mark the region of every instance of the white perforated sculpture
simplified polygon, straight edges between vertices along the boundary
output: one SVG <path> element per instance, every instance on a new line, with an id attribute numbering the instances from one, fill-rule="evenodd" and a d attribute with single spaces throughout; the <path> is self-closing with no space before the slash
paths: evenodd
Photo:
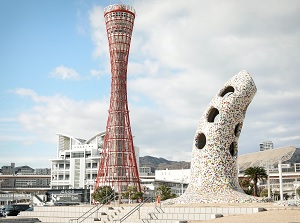
<path id="1" fill-rule="evenodd" d="M 190 182 L 186 191 L 183 195 L 178 198 L 166 201 L 166 203 L 212 203 L 247 202 L 256 200 L 256 198 L 245 194 L 238 184 L 237 166 L 238 140 L 243 124 L 247 108 L 255 94 L 257 89 L 250 75 L 245 71 L 241 71 L 229 80 L 220 91 L 212 100 L 200 120 L 196 132 L 192 151 L 191 170 Z"/>

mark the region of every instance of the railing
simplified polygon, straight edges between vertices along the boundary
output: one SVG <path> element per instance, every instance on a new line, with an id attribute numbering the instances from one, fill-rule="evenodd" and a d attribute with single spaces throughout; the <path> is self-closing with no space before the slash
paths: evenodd
<path id="1" fill-rule="evenodd" d="M 156 206 L 155 209 L 158 213 L 164 213 L 163 209 L 160 207 Z"/>
<path id="2" fill-rule="evenodd" d="M 34 194 L 33 196 L 37 199 L 42 203 L 44 204 L 45 202 L 44 203 L 43 199 L 41 199 L 38 195 Z"/>
<path id="3" fill-rule="evenodd" d="M 119 223 L 122 223 L 124 221 L 136 211 L 140 209 L 141 207 L 142 206 L 149 201 L 153 199 L 153 197 L 148 197 L 148 198 L 144 200 L 144 201 L 140 203 L 131 210 L 120 219 L 118 220 L 113 220 L 115 221 L 119 221 Z"/>
<path id="4" fill-rule="evenodd" d="M 153 213 L 148 213 L 148 214 L 151 220 L 152 219 L 158 219 L 157 212 L 158 214 L 159 213 L 165 213 L 161 207 L 162 206 L 157 206 L 156 205 L 155 210 L 157 213 L 156 214 L 155 212 Z M 149 219 L 142 219 L 142 222 L 146 222 L 145 221 L 149 223 L 150 222 Z"/>
<path id="5" fill-rule="evenodd" d="M 111 198 L 111 195 L 110 195 L 106 197 L 102 200 L 101 204 L 99 204 L 95 206 L 76 219 L 71 219 L 70 218 L 69 223 L 77 222 L 75 223 L 80 223 L 87 219 L 89 217 L 97 211 L 102 207 L 107 204 L 113 200 L 117 200 L 115 199 L 119 196 L 117 195 L 115 195 L 115 196 Z"/>
<path id="6" fill-rule="evenodd" d="M 282 184 L 283 190 L 283 191 L 294 190 L 298 187 L 295 188 L 295 185 L 299 185 L 294 183 L 296 182 L 291 182 L 289 183 L 284 183 Z M 271 183 L 270 186 L 271 190 L 274 189 L 275 191 L 279 191 L 280 189 L 280 184 L 278 183 Z M 264 187 L 266 188 L 269 186 L 266 184 L 261 184 L 260 187 Z M 300 181 L 298 181 L 299 183 L 300 185 Z"/>

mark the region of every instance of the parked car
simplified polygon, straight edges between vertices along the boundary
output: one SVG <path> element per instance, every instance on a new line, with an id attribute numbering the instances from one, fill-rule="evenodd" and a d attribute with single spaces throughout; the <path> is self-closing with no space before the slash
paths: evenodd
<path id="1" fill-rule="evenodd" d="M 6 205 L 6 207 L 5 205 L 3 209 L 5 210 L 2 210 L 2 212 L 4 215 L 5 216 L 16 216 L 20 213 L 20 209 L 19 211 L 15 206 L 11 205 Z"/>
<path id="2" fill-rule="evenodd" d="M 17 210 L 22 211 L 26 211 L 29 207 L 30 209 L 30 205 L 26 203 L 18 203 L 16 204 L 12 204 L 13 207 Z"/>
<path id="3" fill-rule="evenodd" d="M 33 207 L 28 207 L 30 208 L 26 209 L 26 211 L 33 211 Z"/>
<path id="4" fill-rule="evenodd" d="M 6 215 L 4 213 L 4 208 L 0 208 L 0 217 L 5 217 Z"/>

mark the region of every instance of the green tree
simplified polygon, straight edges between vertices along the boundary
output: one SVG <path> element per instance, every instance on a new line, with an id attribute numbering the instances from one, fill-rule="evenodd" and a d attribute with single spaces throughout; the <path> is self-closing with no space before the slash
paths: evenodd
<path id="1" fill-rule="evenodd" d="M 260 192 L 259 196 L 262 197 L 268 197 L 268 190 L 269 189 L 265 188 Z"/>
<path id="2" fill-rule="evenodd" d="M 172 193 L 171 188 L 166 186 L 167 185 L 161 185 L 156 189 L 157 195 L 159 195 L 162 201 L 165 200 L 172 198 L 175 198 L 176 196 L 176 194 Z"/>
<path id="3" fill-rule="evenodd" d="M 244 192 L 249 195 L 253 194 L 253 183 L 252 185 L 249 179 L 250 178 L 239 178 L 239 183 Z"/>
<path id="4" fill-rule="evenodd" d="M 245 170 L 244 176 L 248 177 L 249 179 L 253 181 L 254 195 L 255 196 L 257 196 L 257 190 L 258 192 L 257 184 L 258 180 L 262 180 L 267 178 L 268 176 L 264 168 L 256 166 L 257 167 L 250 167 Z"/>
<path id="5" fill-rule="evenodd" d="M 129 202 L 134 199 L 136 199 L 138 203 L 139 199 L 142 199 L 143 195 L 143 193 L 139 191 L 138 190 L 136 186 L 128 186 L 126 189 L 126 191 L 122 193 L 122 197 L 125 198 L 126 198 L 130 201 L 127 202 Z"/>
<path id="6" fill-rule="evenodd" d="M 113 198 L 116 194 L 112 187 L 108 186 L 100 186 L 102 187 L 98 187 L 92 194 L 92 198 L 96 201 L 100 203 L 104 204 L 109 200 Z"/>

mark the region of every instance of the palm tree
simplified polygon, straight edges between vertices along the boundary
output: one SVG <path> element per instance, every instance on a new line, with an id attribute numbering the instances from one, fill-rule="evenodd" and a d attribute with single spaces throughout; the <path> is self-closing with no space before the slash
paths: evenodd
<path id="1" fill-rule="evenodd" d="M 98 187 L 92 194 L 92 198 L 96 201 L 100 203 L 105 204 L 106 202 L 114 197 L 116 193 L 115 192 L 111 186 L 100 186 L 102 187 Z"/>
<path id="2" fill-rule="evenodd" d="M 253 180 L 254 188 L 254 196 L 257 196 L 257 184 L 258 180 L 262 180 L 267 178 L 268 176 L 264 168 L 256 166 L 257 167 L 250 167 L 245 170 L 244 176 L 248 177 L 251 180 Z"/>
<path id="3" fill-rule="evenodd" d="M 136 199 L 138 203 L 139 199 L 142 199 L 143 197 L 143 193 L 139 191 L 138 190 L 136 186 L 128 186 L 125 192 L 122 193 L 122 195 L 123 197 L 128 199 L 128 203 L 132 202 L 131 201 L 131 200 Z"/>
<path id="4" fill-rule="evenodd" d="M 156 190 L 157 194 L 160 196 L 161 200 L 161 201 L 166 200 L 171 198 L 175 198 L 176 196 L 176 194 L 172 193 L 171 188 L 166 186 L 166 185 L 163 184 L 159 186 Z"/>

